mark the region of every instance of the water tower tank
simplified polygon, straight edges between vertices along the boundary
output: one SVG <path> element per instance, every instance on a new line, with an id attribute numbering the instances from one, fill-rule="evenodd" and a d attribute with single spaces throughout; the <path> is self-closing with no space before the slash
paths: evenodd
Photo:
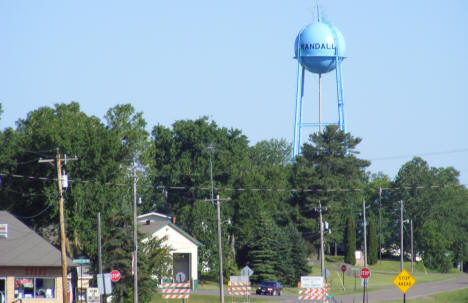
<path id="1" fill-rule="evenodd" d="M 336 57 L 344 58 L 345 56 L 346 47 L 344 38 L 341 32 L 333 25 L 327 22 L 320 20 L 308 25 L 300 31 L 295 41 L 295 56 L 306 69 L 311 72 L 320 74 L 330 72 L 336 68 Z"/>

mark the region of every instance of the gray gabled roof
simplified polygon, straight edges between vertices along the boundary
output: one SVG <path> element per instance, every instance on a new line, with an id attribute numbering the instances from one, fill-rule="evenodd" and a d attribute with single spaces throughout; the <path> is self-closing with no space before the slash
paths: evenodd
<path id="1" fill-rule="evenodd" d="M 61 252 L 31 229 L 8 212 L 6 211 L 0 211 L 0 224 L 8 224 L 8 234 L 7 238 L 0 237 L 0 266 L 61 266 Z"/>

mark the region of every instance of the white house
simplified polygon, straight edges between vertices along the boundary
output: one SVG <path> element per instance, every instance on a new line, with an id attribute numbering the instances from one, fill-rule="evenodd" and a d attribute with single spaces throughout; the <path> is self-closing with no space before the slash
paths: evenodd
<path id="1" fill-rule="evenodd" d="M 149 238 L 156 237 L 160 239 L 166 237 L 164 244 L 170 247 L 173 258 L 173 280 L 176 282 L 185 282 L 189 280 L 193 289 L 198 289 L 198 247 L 202 244 L 175 224 L 175 217 L 172 217 L 158 213 L 152 212 L 138 216 L 138 222 L 140 227 L 140 231 L 145 234 Z"/>

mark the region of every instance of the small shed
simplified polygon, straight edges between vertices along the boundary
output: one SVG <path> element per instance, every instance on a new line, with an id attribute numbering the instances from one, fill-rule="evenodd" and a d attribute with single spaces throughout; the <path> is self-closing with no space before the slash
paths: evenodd
<path id="1" fill-rule="evenodd" d="M 138 217 L 138 222 L 140 227 L 140 231 L 145 234 L 149 238 L 156 237 L 160 239 L 166 237 L 164 244 L 170 247 L 173 258 L 173 275 L 172 279 L 176 282 L 185 282 L 190 280 L 192 289 L 198 289 L 198 247 L 203 244 L 194 238 L 175 224 L 175 217 L 173 217 L 153 212 L 151 213 L 143 214 Z"/>

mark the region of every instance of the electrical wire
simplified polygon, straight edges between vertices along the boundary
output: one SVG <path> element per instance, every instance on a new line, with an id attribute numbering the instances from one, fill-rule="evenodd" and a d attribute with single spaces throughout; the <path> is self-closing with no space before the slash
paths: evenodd
<path id="1" fill-rule="evenodd" d="M 217 187 L 213 190 L 220 191 L 234 191 L 241 192 L 245 191 L 258 192 L 317 192 L 321 193 L 342 192 L 363 192 L 368 189 L 362 188 L 343 188 L 321 189 L 299 188 L 236 188 L 226 187 L 227 188 Z M 405 187 L 379 188 L 383 191 L 390 191 L 420 189 L 420 190 L 427 189 L 434 189 L 460 187 L 467 187 L 468 184 L 445 184 L 447 185 L 411 186 Z M 212 189 L 210 187 L 188 186 L 165 186 L 141 185 L 145 187 L 149 187 L 161 190 L 201 190 L 208 191 Z M 133 186 L 129 183 L 114 183 L 108 182 L 104 183 L 90 180 L 79 180 L 69 179 L 70 183 L 77 182 L 75 183 L 90 184 L 99 184 L 109 186 Z M 15 178 L 22 178 L 31 180 L 52 181 L 57 181 L 57 178 L 38 177 L 15 174 L 0 173 L 0 176 L 7 176 Z"/>
<path id="2" fill-rule="evenodd" d="M 409 158 L 417 156 L 421 157 L 426 156 L 430 156 L 447 154 L 464 152 L 468 152 L 468 148 L 463 148 L 465 149 L 459 149 L 446 151 L 436 152 L 432 152 L 424 153 L 413 155 L 404 155 L 392 156 L 377 158 L 369 159 L 369 161 L 388 160 L 396 159 Z"/>
<path id="3" fill-rule="evenodd" d="M 34 215 L 28 216 L 20 216 L 16 215 L 14 216 L 20 218 L 25 219 L 30 219 L 35 218 L 41 215 L 51 207 L 53 205 L 49 205 L 44 209 L 42 210 L 38 213 Z"/>

